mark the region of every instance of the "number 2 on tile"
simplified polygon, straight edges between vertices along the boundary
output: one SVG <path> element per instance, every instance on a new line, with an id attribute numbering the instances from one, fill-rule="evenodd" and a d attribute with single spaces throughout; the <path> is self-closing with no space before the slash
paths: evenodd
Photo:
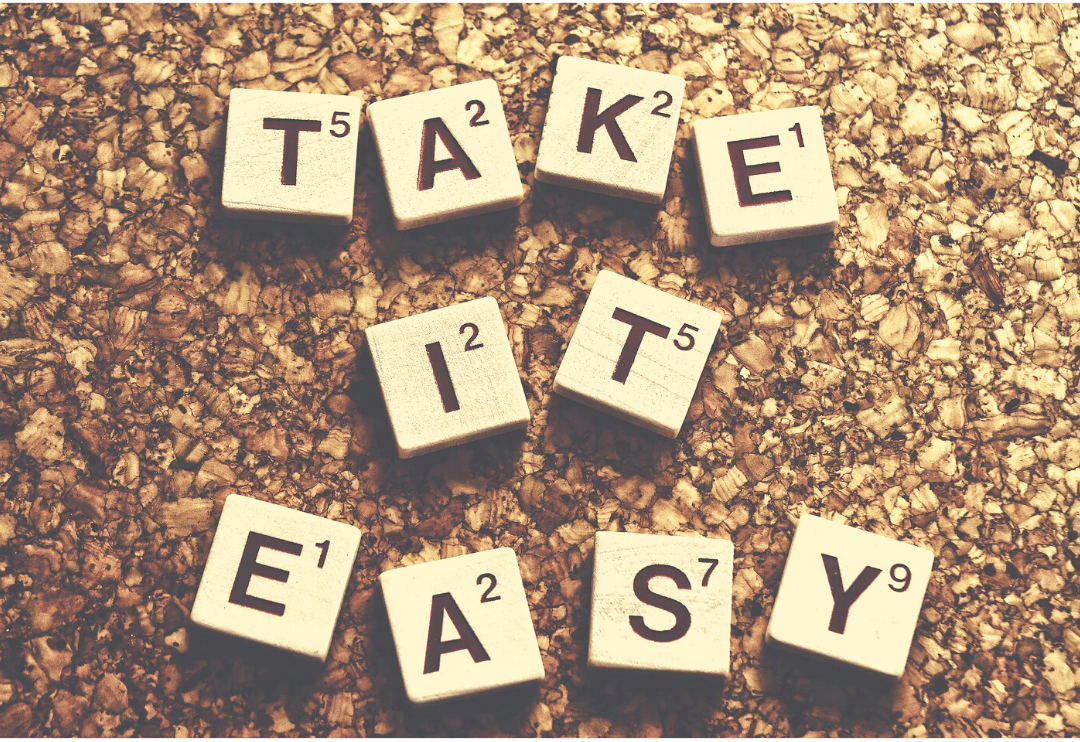
<path id="1" fill-rule="evenodd" d="M 470 322 L 462 325 L 459 330 L 459 334 L 464 334 L 468 328 L 472 332 L 471 336 L 467 339 L 464 349 L 466 352 L 484 347 L 482 343 L 475 343 L 479 333 L 479 329 L 477 325 Z"/>
<path id="2" fill-rule="evenodd" d="M 490 123 L 488 120 L 481 120 L 481 118 L 484 114 L 486 109 L 484 103 L 479 100 L 472 100 L 465 104 L 466 111 L 469 111 L 474 105 L 478 108 L 469 123 L 469 127 L 476 127 L 486 125 Z"/>
<path id="3" fill-rule="evenodd" d="M 655 92 L 654 98 L 666 98 L 666 100 L 655 107 L 651 112 L 654 115 L 670 118 L 670 113 L 664 113 L 663 110 L 670 106 L 673 102 L 673 96 L 669 92 L 662 90 Z"/>
<path id="4" fill-rule="evenodd" d="M 487 588 L 481 596 L 480 603 L 487 603 L 496 601 L 501 599 L 501 596 L 491 595 L 491 594 L 497 585 L 497 579 L 492 573 L 485 573 L 478 576 L 476 584 L 480 585 L 484 582 L 485 578 L 490 579 L 490 583 Z"/>

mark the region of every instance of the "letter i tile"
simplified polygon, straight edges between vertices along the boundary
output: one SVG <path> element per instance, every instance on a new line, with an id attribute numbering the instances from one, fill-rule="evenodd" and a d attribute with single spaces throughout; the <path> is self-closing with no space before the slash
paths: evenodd
<path id="1" fill-rule="evenodd" d="M 652 203 L 660 203 L 664 197 L 686 81 L 678 76 L 563 55 L 558 60 L 536 164 L 535 177 L 540 182 L 577 188 Z"/>
<path id="2" fill-rule="evenodd" d="M 352 218 L 361 105 L 357 98 L 346 96 L 234 88 L 230 94 L 222 188 L 222 208 L 228 216 L 346 225 Z"/>
<path id="3" fill-rule="evenodd" d="M 734 549 L 731 541 L 719 539 L 612 532 L 596 532 L 588 657 L 588 667 L 684 672 L 727 677 L 729 673 Z"/>
<path id="4" fill-rule="evenodd" d="M 367 114 L 383 172 L 396 228 L 403 230 L 517 206 L 524 196 L 498 86 L 494 80 L 487 79 L 380 101 L 368 105 Z"/>
<path id="5" fill-rule="evenodd" d="M 679 434 L 713 343 L 719 330 L 721 317 L 717 312 L 604 269 L 598 275 L 559 368 L 554 383 L 555 392 L 672 438 Z"/>
<path id="6" fill-rule="evenodd" d="M 527 426 L 531 415 L 498 305 L 490 296 L 371 326 L 365 333 L 400 456 L 407 458 Z"/>
<path id="7" fill-rule="evenodd" d="M 226 499 L 190 616 L 194 625 L 261 643 L 325 662 L 360 541 L 361 531 L 353 526 L 234 493 Z"/>
<path id="8" fill-rule="evenodd" d="M 726 246 L 833 232 L 838 222 L 839 213 L 821 117 L 817 107 L 807 106 L 697 120 L 692 135 L 711 243 L 716 246 Z"/>
<path id="9" fill-rule="evenodd" d="M 896 678 L 903 674 L 935 557 L 932 551 L 807 514 L 801 517 L 791 545 L 767 631 L 768 641 L 781 647 L 837 661 Z"/>
<path id="10" fill-rule="evenodd" d="M 421 704 L 543 680 L 543 665 L 515 552 L 509 548 L 502 548 L 384 571 L 379 579 L 407 696 L 413 703 Z"/>

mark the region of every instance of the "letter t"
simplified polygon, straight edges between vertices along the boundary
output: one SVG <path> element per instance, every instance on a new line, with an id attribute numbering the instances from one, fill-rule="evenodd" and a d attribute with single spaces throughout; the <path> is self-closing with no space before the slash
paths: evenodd
<path id="1" fill-rule="evenodd" d="M 264 118 L 263 128 L 267 130 L 281 130 L 285 131 L 284 140 L 283 161 L 281 175 L 281 181 L 283 185 L 296 185 L 298 153 L 299 132 L 321 132 L 321 122 L 317 120 L 309 120 L 270 118 Z"/>
<path id="2" fill-rule="evenodd" d="M 670 332 L 670 328 L 617 307 L 613 314 L 613 319 L 629 324 L 631 328 L 620 355 L 618 359 L 612 379 L 620 383 L 625 384 L 645 334 L 650 333 L 666 339 Z"/>

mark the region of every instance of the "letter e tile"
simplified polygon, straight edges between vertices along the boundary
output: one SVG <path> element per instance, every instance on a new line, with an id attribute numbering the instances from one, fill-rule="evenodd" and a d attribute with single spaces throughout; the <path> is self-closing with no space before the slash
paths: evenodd
<path id="1" fill-rule="evenodd" d="M 819 234 L 831 233 L 838 223 L 839 213 L 821 117 L 817 107 L 806 106 L 697 120 L 692 134 L 710 239 L 713 245 L 726 246 Z"/>
<path id="2" fill-rule="evenodd" d="M 515 552 L 507 547 L 399 568 L 382 573 L 379 578 L 407 696 L 413 703 L 422 704 L 543 680 L 544 669 Z"/>
<path id="3" fill-rule="evenodd" d="M 316 659 L 325 661 L 362 534 L 356 527 L 235 493 L 226 499 L 190 616 L 195 625 Z"/>
<path id="4" fill-rule="evenodd" d="M 932 551 L 808 514 L 801 516 L 791 545 L 767 631 L 767 641 L 781 647 L 852 665 L 898 679 L 903 673 L 935 558 Z"/>

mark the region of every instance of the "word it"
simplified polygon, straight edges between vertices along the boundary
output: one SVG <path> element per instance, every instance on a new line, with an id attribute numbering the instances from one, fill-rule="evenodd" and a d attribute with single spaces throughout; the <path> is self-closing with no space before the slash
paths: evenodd
<path id="1" fill-rule="evenodd" d="M 497 302 L 490 296 L 375 325 L 365 331 L 400 456 L 406 458 L 527 426 L 531 415 Z M 672 438 L 678 436 L 720 325 L 719 313 L 606 270 L 599 272 L 553 383 L 555 392 Z"/>

